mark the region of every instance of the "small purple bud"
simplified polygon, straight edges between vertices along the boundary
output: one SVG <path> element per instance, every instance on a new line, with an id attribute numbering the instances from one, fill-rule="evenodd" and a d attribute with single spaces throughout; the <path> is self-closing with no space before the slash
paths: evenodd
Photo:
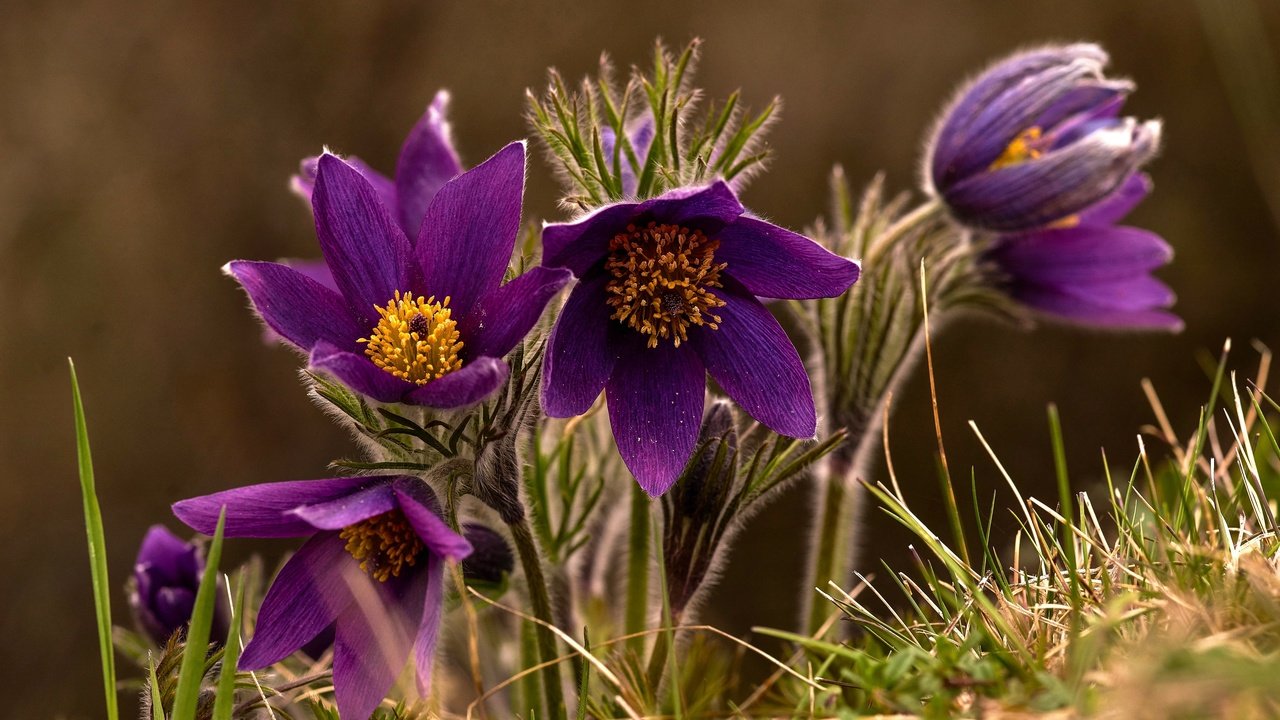
<path id="1" fill-rule="evenodd" d="M 461 562 L 464 577 L 469 584 L 480 584 L 493 587 L 501 587 L 506 578 L 514 569 L 514 557 L 508 542 L 499 532 L 479 523 L 463 523 L 463 535 L 472 547 L 472 553 Z"/>
<path id="2" fill-rule="evenodd" d="M 1134 86 L 1128 81 L 1109 79 L 1102 73 L 1109 56 L 1092 43 L 1050 47 L 1012 55 L 989 68 L 959 92 L 938 123 L 925 154 L 926 191 L 943 202 L 956 220 L 973 228 L 1003 232 L 1023 232 L 1063 222 L 1114 193 L 1159 150 L 1161 122 L 1119 117 L 1120 108 Z"/>
<path id="3" fill-rule="evenodd" d="M 156 524 L 149 529 L 139 549 L 129 590 L 129 602 L 136 621 L 143 631 L 158 644 L 164 645 L 175 631 L 184 629 L 191 617 L 205 564 L 199 545 L 182 540 L 162 525 Z M 220 596 L 215 603 L 215 612 L 211 638 L 215 643 L 226 637 L 228 623 L 225 603 Z"/>

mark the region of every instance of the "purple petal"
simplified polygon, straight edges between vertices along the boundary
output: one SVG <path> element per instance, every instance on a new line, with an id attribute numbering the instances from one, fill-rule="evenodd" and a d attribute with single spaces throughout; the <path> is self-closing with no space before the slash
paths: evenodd
<path id="1" fill-rule="evenodd" d="M 515 142 L 505 147 L 489 159 L 443 185 L 427 209 L 414 251 L 424 279 L 424 294 L 450 298 L 454 312 L 466 315 L 478 299 L 498 287 L 509 264 L 519 227 L 524 183 L 525 147 L 523 142 Z"/>
<path id="2" fill-rule="evenodd" d="M 171 582 L 180 578 L 189 577 L 188 573 L 195 553 L 194 546 L 184 541 L 163 525 L 157 524 L 149 528 L 140 546 L 135 563 L 136 567 L 146 565 L 149 574 L 157 574 Z"/>
<path id="3" fill-rule="evenodd" d="M 416 682 L 419 695 L 428 698 L 431 686 L 431 680 L 443 611 L 444 561 L 440 556 L 432 555 L 427 560 L 426 577 L 428 582 L 422 616 L 414 642 L 413 651 L 416 668 Z"/>
<path id="4" fill-rule="evenodd" d="M 459 322 L 459 332 L 464 341 L 463 355 L 467 358 L 483 356 L 502 358 L 522 340 L 542 315 L 547 304 L 574 276 L 567 269 L 536 266 L 499 288 L 482 297 L 471 311 Z"/>
<path id="5" fill-rule="evenodd" d="M 608 251 L 609 241 L 638 216 L 639 203 L 625 202 L 601 207 L 571 223 L 558 223 L 544 226 L 542 235 L 543 249 L 543 265 L 568 268 L 578 277 L 583 277 L 592 266 L 603 259 Z"/>
<path id="6" fill-rule="evenodd" d="M 321 259 L 280 258 L 277 262 L 294 270 L 299 273 L 340 294 L 332 273 L 327 264 Z"/>
<path id="7" fill-rule="evenodd" d="M 327 501 L 302 505 L 292 510 L 292 514 L 304 520 L 315 528 L 323 530 L 340 530 L 369 518 L 390 511 L 396 507 L 396 501 L 391 489 L 392 476 L 376 476 L 376 482 L 355 492 Z"/>
<path id="8" fill-rule="evenodd" d="M 729 281 L 720 295 L 728 304 L 716 311 L 723 319 L 718 329 L 702 328 L 691 334 L 691 339 L 711 376 L 731 398 L 764 425 L 783 435 L 800 438 L 812 438 L 816 431 L 816 413 L 808 375 L 793 344 L 776 320 L 762 304 L 736 283 Z"/>
<path id="9" fill-rule="evenodd" d="M 549 417 L 569 417 L 586 412 L 596 400 L 614 370 L 618 355 L 610 340 L 612 326 L 616 324 L 610 319 L 611 311 L 607 304 L 604 288 L 607 278 L 597 277 L 580 283 L 573 289 L 561 310 L 549 338 L 544 362 L 541 395 L 543 410 Z"/>
<path id="10" fill-rule="evenodd" d="M 1182 320 L 1172 313 L 1156 308 L 1136 309 L 1123 309 L 1082 301 L 1078 294 L 1065 292 L 1055 288 L 1028 288 L 1017 291 L 1017 298 L 1025 304 L 1037 310 L 1075 324 L 1107 329 L 1156 330 L 1180 332 L 1184 326 Z"/>
<path id="11" fill-rule="evenodd" d="M 651 221 L 674 224 L 702 230 L 712 236 L 740 216 L 745 210 L 728 184 L 718 181 L 708 186 L 678 188 L 641 203 L 623 202 L 605 206 L 571 223 L 547 225 L 543 231 L 544 265 L 570 268 L 579 278 L 607 254 L 610 240 L 619 233 L 625 232 L 628 224 L 645 224 Z"/>
<path id="12" fill-rule="evenodd" d="M 263 601 L 257 617 L 254 636 L 241 654 L 238 664 L 239 670 L 254 670 L 266 667 L 283 659 L 314 638 L 343 613 L 354 601 L 347 580 L 353 574 L 365 577 L 355 560 L 345 549 L 345 543 L 336 532 L 322 532 L 309 539 L 288 561 L 274 580 Z"/>
<path id="13" fill-rule="evenodd" d="M 284 265 L 268 262 L 234 261 L 224 266 L 224 272 L 234 278 L 246 291 L 255 310 L 269 328 L 290 343 L 304 350 L 309 350 L 321 341 L 343 348 L 356 349 L 355 341 L 363 331 L 354 319 L 343 296 L 300 272 Z"/>
<path id="14" fill-rule="evenodd" d="M 835 297 L 844 293 L 859 277 L 859 265 L 855 262 L 832 253 L 809 238 L 756 218 L 740 217 L 721 231 L 715 238 L 721 244 L 715 252 L 715 260 L 729 264 L 725 271 L 755 295 L 772 298 L 816 298 Z"/>
<path id="15" fill-rule="evenodd" d="M 1177 299 L 1171 288 L 1148 274 L 1135 277 L 1085 285 L 1076 285 L 1059 288 L 1063 294 L 1070 295 L 1097 306 L 1126 311 L 1144 310 L 1171 307 Z"/>
<path id="16" fill-rule="evenodd" d="M 367 327 L 373 327 L 379 316 L 374 309 L 391 301 L 396 291 L 409 291 L 411 249 L 408 240 L 372 187 L 357 170 L 333 155 L 327 154 L 319 159 L 316 187 L 312 199 L 318 238 L 326 261 L 355 316 Z"/>
<path id="17" fill-rule="evenodd" d="M 1134 173 L 1112 194 L 1078 214 L 1078 224 L 1083 225 L 1113 225 L 1119 222 L 1147 197 L 1153 187 L 1149 176 L 1143 173 Z"/>
<path id="18" fill-rule="evenodd" d="M 1152 232 L 1132 227 L 1100 227 L 1078 226 L 1007 237 L 990 255 L 1016 281 L 1053 285 L 1092 284 L 1140 275 L 1167 263 L 1172 257 L 1172 250 L 1164 240 Z"/>
<path id="19" fill-rule="evenodd" d="M 679 348 L 664 340 L 655 348 L 647 348 L 638 340 L 631 351 L 622 354 L 606 387 L 607 404 L 615 442 L 626 465 L 646 493 L 653 497 L 661 496 L 673 485 L 691 456 L 699 434 L 705 394 L 705 371 L 695 351 L 687 345 Z"/>
<path id="20" fill-rule="evenodd" d="M 1154 121 L 1140 125 L 1128 121 L 1108 129 L 1096 131 L 1068 146 L 1048 153 L 1040 158 L 976 174 L 956 184 L 945 193 L 948 205 L 959 218 L 973 225 L 993 230 L 1011 232 L 1042 227 L 1080 212 L 1117 191 L 1139 167 L 1153 156 L 1159 144 L 1159 123 Z"/>
<path id="21" fill-rule="evenodd" d="M 225 537 L 283 538 L 311 534 L 316 528 L 292 513 L 299 506 L 329 501 L 349 495 L 378 480 L 365 477 L 345 477 L 314 480 L 289 481 L 251 485 L 180 501 L 173 504 L 172 510 L 179 519 L 193 529 L 207 535 L 213 535 L 221 508 L 226 505 Z"/>
<path id="22" fill-rule="evenodd" d="M 335 629 L 333 672 L 336 700 L 341 718 L 368 718 L 382 701 L 403 669 L 412 646 L 410 639 L 416 635 L 421 624 L 429 573 L 416 569 L 405 575 L 380 584 L 363 573 L 351 577 L 350 591 L 354 600 L 338 617 Z"/>
<path id="23" fill-rule="evenodd" d="M 506 380 L 509 370 L 505 362 L 499 359 L 488 357 L 480 357 L 466 364 L 460 369 L 447 374 L 424 385 L 418 386 L 405 396 L 403 401 L 410 404 L 427 406 L 439 409 L 452 409 L 474 404 L 484 399 L 499 388 Z"/>
<path id="24" fill-rule="evenodd" d="M 392 181 L 355 156 L 347 156 L 344 161 L 359 172 L 373 188 L 378 197 L 388 209 L 394 209 L 397 205 L 395 185 Z M 312 156 L 301 161 L 299 174 L 292 176 L 290 184 L 291 189 L 311 205 L 320 156 Z"/>
<path id="25" fill-rule="evenodd" d="M 458 561 L 468 556 L 472 550 L 470 543 L 462 536 L 454 532 L 440 516 L 439 503 L 430 487 L 420 479 L 405 477 L 396 481 L 393 487 L 395 496 L 402 511 L 419 537 L 433 554 L 446 557 Z"/>
<path id="26" fill-rule="evenodd" d="M 414 383 L 401 379 L 378 367 L 365 355 L 343 350 L 328 343 L 320 342 L 313 349 L 310 356 L 309 364 L 312 369 L 331 375 L 353 390 L 380 402 L 399 402 L 415 387 Z"/>
<path id="27" fill-rule="evenodd" d="M 462 172 L 462 167 L 451 141 L 451 129 L 446 116 L 449 99 L 448 91 L 440 90 L 407 138 L 401 150 L 397 163 L 394 183 L 398 200 L 399 221 L 407 236 L 416 239 L 419 235 L 423 218 L 431 201 L 446 182 Z"/>
<path id="28" fill-rule="evenodd" d="M 722 180 L 703 187 L 686 187 L 673 189 L 656 198 L 643 202 L 640 207 L 643 213 L 655 221 L 699 228 L 710 235 L 732 222 L 744 213 L 745 209 L 729 185 Z"/>

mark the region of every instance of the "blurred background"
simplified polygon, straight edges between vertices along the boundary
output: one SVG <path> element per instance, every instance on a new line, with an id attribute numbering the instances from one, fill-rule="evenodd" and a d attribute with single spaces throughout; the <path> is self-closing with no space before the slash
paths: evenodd
<path id="1" fill-rule="evenodd" d="M 745 203 L 783 225 L 802 227 L 826 209 L 827 171 L 838 161 L 859 185 L 883 168 L 893 189 L 912 189 L 921 137 L 955 84 L 995 57 L 1024 45 L 1054 40 L 1099 40 L 1113 53 L 1113 72 L 1139 82 L 1128 111 L 1166 120 L 1166 150 L 1151 168 L 1157 191 L 1129 220 L 1165 235 L 1178 254 L 1162 277 L 1176 289 L 1187 330 L 1179 336 L 1110 335 L 1049 326 L 1030 333 L 973 319 L 951 324 L 934 345 L 950 468 L 963 479 L 973 467 L 981 498 L 999 492 L 1003 483 L 964 423 L 976 420 L 1012 474 L 1034 494 L 1053 497 L 1045 404 L 1060 404 L 1073 478 L 1085 490 L 1101 479 L 1101 450 L 1127 473 L 1140 427 L 1153 417 L 1138 383 L 1150 377 L 1180 434 L 1188 434 L 1209 391 L 1204 362 L 1232 337 L 1234 366 L 1250 378 L 1258 357 L 1249 340 L 1280 346 L 1276 275 L 1280 267 L 1280 90 L 1273 53 L 1280 48 L 1280 3 L 1162 0 L 1074 3 L 881 2 L 537 3 L 332 2 L 7 0 L 0 11 L 0 415 L 0 666 L 22 671 L 23 683 L 4 692 L 7 717 L 99 717 L 102 695 L 75 459 L 66 356 L 75 356 L 86 404 L 114 579 L 123 583 L 147 525 L 172 521 L 167 506 L 176 499 L 252 482 L 321 476 L 329 460 L 353 452 L 350 442 L 298 391 L 295 355 L 266 345 L 239 289 L 218 270 L 229 259 L 316 255 L 310 215 L 285 186 L 299 159 L 327 144 L 390 172 L 402 139 L 438 87 L 452 89 L 455 138 L 468 165 L 524 134 L 523 90 L 541 85 L 548 64 L 580 78 L 606 49 L 622 65 L 647 61 L 655 36 L 680 45 L 695 35 L 706 39 L 699 83 L 718 98 L 738 87 L 756 109 L 777 93 L 786 99 L 770 171 L 751 185 Z M 792 626 L 809 504 L 807 488 L 797 488 L 754 521 L 707 606 L 709 620 L 741 634 L 753 625 Z M 891 429 L 898 473 L 916 507 L 942 525 L 926 386 L 921 375 L 906 389 Z M 906 537 L 875 510 L 867 512 L 862 567 L 904 566 Z M 535 152 L 526 201 L 528 216 L 557 219 L 555 184 Z M 113 598 L 117 622 L 129 622 L 122 591 Z"/>

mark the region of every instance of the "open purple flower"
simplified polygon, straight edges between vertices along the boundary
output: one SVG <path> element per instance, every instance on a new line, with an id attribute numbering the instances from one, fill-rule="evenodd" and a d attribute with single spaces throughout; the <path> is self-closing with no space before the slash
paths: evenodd
<path id="1" fill-rule="evenodd" d="M 1000 272 L 1010 296 L 1027 306 L 1063 320 L 1098 327 L 1180 331 L 1182 320 L 1165 310 L 1174 303 L 1174 293 L 1150 273 L 1170 261 L 1173 251 L 1159 235 L 1142 229 L 1115 225 L 1149 194 L 1151 183 L 1145 175 L 1135 174 L 1111 196 L 1084 211 L 1066 225 L 1025 233 L 1001 236 L 986 256 Z"/>
<path id="2" fill-rule="evenodd" d="M 520 219 L 525 163 L 524 143 L 512 143 L 478 166 L 444 183 L 431 196 L 415 236 L 406 235 L 380 191 L 358 168 L 329 153 L 319 158 L 311 197 L 320 247 L 336 290 L 310 275 L 279 263 L 232 261 L 224 269 L 242 285 L 263 321 L 284 340 L 309 354 L 310 365 L 376 401 L 454 408 L 478 402 L 502 384 L 508 369 L 501 359 L 527 334 L 549 301 L 570 278 L 568 271 L 537 267 L 506 284 L 501 283 L 514 247 Z M 402 211 L 409 203 L 401 192 L 396 203 Z"/>
<path id="3" fill-rule="evenodd" d="M 444 559 L 460 560 L 470 554 L 471 546 L 442 521 L 436 496 L 423 481 L 407 476 L 377 476 L 282 482 L 249 486 L 176 502 L 172 508 L 179 519 L 199 532 L 213 533 L 221 508 L 226 507 L 225 537 L 274 538 L 304 536 L 309 538 L 281 570 L 262 601 L 253 638 L 240 656 L 239 670 L 257 670 L 278 662 L 331 628 L 334 636 L 333 678 L 337 705 L 343 718 L 368 718 L 393 685 L 412 651 L 419 693 L 427 694 L 443 608 Z"/>
<path id="4" fill-rule="evenodd" d="M 158 644 L 164 645 L 176 631 L 184 629 L 190 621 L 205 565 L 203 554 L 197 544 L 184 541 L 162 525 L 156 524 L 149 529 L 142 542 L 135 562 L 132 582 L 129 592 L 129 604 L 139 626 Z M 219 641 L 225 638 L 228 627 L 227 607 L 220 597 L 215 600 L 215 610 L 211 634 L 212 640 Z"/>
<path id="5" fill-rule="evenodd" d="M 957 220 L 973 227 L 1004 232 L 1018 232 L 1046 226 L 1069 217 L 1111 195 L 1159 149 L 1160 121 L 1142 122 L 1117 116 L 1133 84 L 1103 77 L 1108 55 L 1092 43 L 1049 47 L 1016 54 L 993 65 L 960 91 L 943 115 L 928 146 L 925 171 L 930 193 L 940 197 Z"/>
<path id="6" fill-rule="evenodd" d="M 859 276 L 858 263 L 835 255 L 803 236 L 748 215 L 728 184 L 720 181 L 705 187 L 675 189 L 653 199 L 607 205 L 572 223 L 548 225 L 543 232 L 545 266 L 568 268 L 579 278 L 552 331 L 544 364 L 542 399 L 545 412 L 555 418 L 584 413 L 604 389 L 615 440 L 626 465 L 649 495 L 660 495 L 670 487 L 693 452 L 702 418 L 706 374 L 756 419 L 781 434 L 809 438 L 815 433 L 815 410 L 806 370 L 788 336 L 758 298 L 827 298 L 845 292 Z"/>

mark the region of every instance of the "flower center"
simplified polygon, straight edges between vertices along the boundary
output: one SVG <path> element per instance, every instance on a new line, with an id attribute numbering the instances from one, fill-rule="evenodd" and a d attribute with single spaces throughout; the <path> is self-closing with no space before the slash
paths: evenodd
<path id="1" fill-rule="evenodd" d="M 605 268 L 613 276 L 606 284 L 608 304 L 615 309 L 611 317 L 648 337 L 648 348 L 657 347 L 660 339 L 671 339 L 677 347 L 687 339 L 688 326 L 695 325 L 717 329 L 722 317 L 710 311 L 726 304 L 710 290 L 721 287 L 720 273 L 728 263 L 714 263 L 714 254 L 720 242 L 708 238 L 699 230 L 651 222 L 643 228 L 632 225 L 611 240 Z"/>
<path id="2" fill-rule="evenodd" d="M 1039 158 L 1044 153 L 1038 146 L 1042 133 L 1041 127 L 1034 126 L 1019 134 L 1004 150 L 1000 156 L 989 166 L 990 171 L 1019 164 L 1028 160 Z"/>
<path id="3" fill-rule="evenodd" d="M 385 582 L 392 577 L 399 577 L 406 566 L 414 566 L 425 549 L 424 544 L 409 524 L 402 511 L 394 509 L 345 528 L 340 532 L 340 537 L 346 541 L 345 549 L 356 559 L 361 561 L 360 568 L 379 582 Z"/>
<path id="4" fill-rule="evenodd" d="M 460 368 L 463 363 L 458 355 L 463 346 L 449 307 L 450 298 L 446 296 L 442 302 L 436 302 L 434 296 L 426 298 L 396 291 L 394 298 L 382 307 L 375 307 L 381 318 L 369 336 L 357 341 L 367 345 L 365 353 L 378 367 L 399 378 L 422 385 Z"/>

